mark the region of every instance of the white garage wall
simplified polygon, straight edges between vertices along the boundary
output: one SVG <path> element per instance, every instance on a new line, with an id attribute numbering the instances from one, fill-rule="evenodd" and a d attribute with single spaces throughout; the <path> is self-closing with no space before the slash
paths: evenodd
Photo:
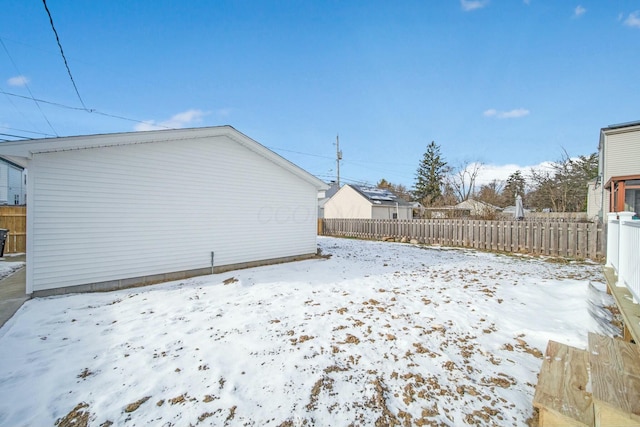
<path id="1" fill-rule="evenodd" d="M 317 188 L 289 171 L 239 144 L 226 135 L 201 139 L 149 143 L 35 154 L 29 164 L 29 229 L 28 292 L 209 267 L 213 250 L 216 266 L 316 253 L 316 213 Z"/>

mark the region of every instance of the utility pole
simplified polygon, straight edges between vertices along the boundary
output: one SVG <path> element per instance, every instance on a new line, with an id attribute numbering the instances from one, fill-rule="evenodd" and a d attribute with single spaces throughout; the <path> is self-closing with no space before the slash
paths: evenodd
<path id="1" fill-rule="evenodd" d="M 337 135 L 336 138 L 336 153 L 337 173 L 337 181 L 338 189 L 340 186 L 340 162 L 342 159 L 342 152 L 340 151 L 339 144 L 339 135 Z"/>

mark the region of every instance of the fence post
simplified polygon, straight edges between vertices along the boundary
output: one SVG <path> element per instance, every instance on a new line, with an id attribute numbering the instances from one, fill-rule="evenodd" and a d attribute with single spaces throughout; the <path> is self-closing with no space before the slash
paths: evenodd
<path id="1" fill-rule="evenodd" d="M 631 249 L 631 233 L 624 229 L 625 222 L 632 221 L 632 219 L 635 214 L 634 212 L 618 212 L 619 220 L 619 226 L 618 230 L 619 234 L 617 256 L 618 254 L 618 279 L 617 286 L 626 286 L 627 274 L 630 268 L 628 261 L 629 258 L 627 253 L 622 253 Z"/>
<path id="2" fill-rule="evenodd" d="M 617 222 L 617 213 L 607 213 L 607 230 L 608 230 L 606 254 L 606 267 L 616 268 L 618 264 L 618 251 L 619 245 L 618 241 L 619 237 L 619 225 Z"/>

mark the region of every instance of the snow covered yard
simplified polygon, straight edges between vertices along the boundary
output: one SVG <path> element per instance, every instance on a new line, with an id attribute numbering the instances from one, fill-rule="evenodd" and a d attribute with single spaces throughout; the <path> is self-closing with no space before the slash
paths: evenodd
<path id="1" fill-rule="evenodd" d="M 73 295 L 30 300 L 0 331 L 0 425 L 182 426 L 187 425 L 357 426 L 364 425 L 525 425 L 532 414 L 532 397 L 543 353 L 549 338 L 584 349 L 588 332 L 599 328 L 588 312 L 589 281 L 602 290 L 604 279 L 599 265 L 555 263 L 533 258 L 498 255 L 467 250 L 427 248 L 401 244 L 326 238 L 318 239 L 323 253 L 332 257 L 231 272 L 149 287 L 106 293 Z"/>

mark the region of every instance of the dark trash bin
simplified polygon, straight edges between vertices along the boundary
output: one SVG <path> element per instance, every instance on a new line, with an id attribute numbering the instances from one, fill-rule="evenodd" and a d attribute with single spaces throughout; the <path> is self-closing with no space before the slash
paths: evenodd
<path id="1" fill-rule="evenodd" d="M 5 243 L 6 243 L 7 236 L 9 232 L 9 230 L 5 229 L 0 229 L 0 257 L 4 256 Z"/>

